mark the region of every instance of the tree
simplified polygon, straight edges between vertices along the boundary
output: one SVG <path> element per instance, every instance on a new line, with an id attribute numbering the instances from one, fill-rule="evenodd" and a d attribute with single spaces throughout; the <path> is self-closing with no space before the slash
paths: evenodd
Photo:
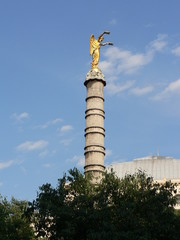
<path id="1" fill-rule="evenodd" d="M 52 240 L 60 239 L 77 240 L 82 240 L 115 239 L 154 240 L 179 239 L 180 229 L 180 216 L 175 213 L 174 206 L 176 202 L 174 195 L 175 187 L 171 182 L 167 182 L 161 185 L 154 182 L 152 178 L 147 177 L 144 173 L 140 171 L 133 175 L 128 175 L 123 179 L 118 179 L 114 173 L 105 173 L 100 185 L 93 185 L 91 182 L 91 176 L 85 178 L 77 169 L 69 170 L 69 176 L 65 175 L 63 178 L 58 180 L 58 184 L 55 189 L 49 184 L 44 184 L 41 188 L 35 201 L 29 205 L 28 211 L 32 217 L 36 230 L 38 236 L 46 237 Z"/>
<path id="2" fill-rule="evenodd" d="M 34 240 L 35 238 L 33 229 L 30 224 L 30 223 L 26 217 L 25 218 L 24 212 L 27 207 L 27 202 L 25 201 L 19 201 L 14 198 L 13 197 L 9 203 L 6 198 L 2 198 L 0 195 L 0 240 L 16 240 L 14 239 L 23 240 Z"/>

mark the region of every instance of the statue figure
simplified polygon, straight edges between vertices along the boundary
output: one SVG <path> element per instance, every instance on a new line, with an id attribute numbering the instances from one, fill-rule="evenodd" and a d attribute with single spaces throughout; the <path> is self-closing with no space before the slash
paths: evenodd
<path id="1" fill-rule="evenodd" d="M 98 69 L 98 66 L 100 54 L 100 47 L 102 46 L 109 45 L 113 45 L 113 43 L 109 42 L 104 43 L 100 43 L 102 42 L 104 38 L 103 35 L 106 34 L 110 34 L 110 32 L 109 31 L 105 31 L 98 37 L 97 41 L 92 33 L 92 36 L 91 34 L 90 41 L 90 55 L 92 55 L 92 59 L 91 66 L 92 69 Z"/>

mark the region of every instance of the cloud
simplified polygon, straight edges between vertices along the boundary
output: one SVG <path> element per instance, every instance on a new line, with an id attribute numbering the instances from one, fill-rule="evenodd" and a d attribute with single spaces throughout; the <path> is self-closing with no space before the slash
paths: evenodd
<path id="1" fill-rule="evenodd" d="M 74 128 L 70 125 L 65 125 L 60 128 L 60 133 L 63 133 L 68 132 Z"/>
<path id="2" fill-rule="evenodd" d="M 172 52 L 174 55 L 179 57 L 180 55 L 180 46 L 177 47 L 172 50 Z"/>
<path id="3" fill-rule="evenodd" d="M 71 162 L 76 164 L 75 165 L 79 167 L 83 167 L 85 165 L 85 161 L 84 156 L 79 156 L 75 155 L 73 158 L 69 159 L 67 159 L 67 162 Z"/>
<path id="4" fill-rule="evenodd" d="M 149 23 L 145 25 L 145 28 L 152 28 L 153 26 L 153 24 L 151 23 Z"/>
<path id="5" fill-rule="evenodd" d="M 107 84 L 107 85 L 106 89 L 108 93 L 108 94 L 112 95 L 117 94 L 126 90 L 127 90 L 133 86 L 135 82 L 134 80 L 130 80 L 132 81 L 128 81 L 124 83 L 112 83 L 114 82 Z"/>
<path id="6" fill-rule="evenodd" d="M 4 183 L 0 182 L 0 187 L 4 185 L 2 184 Z"/>
<path id="7" fill-rule="evenodd" d="M 159 34 L 156 39 L 151 42 L 147 45 L 146 50 L 144 53 L 132 53 L 131 51 L 122 49 L 123 48 L 116 47 L 112 47 L 106 48 L 108 49 L 103 52 L 104 59 L 105 60 L 101 61 L 99 65 L 104 74 L 106 74 L 109 80 L 112 81 L 116 80 L 120 74 L 131 74 L 136 72 L 143 67 L 148 64 L 152 61 L 156 53 L 162 51 L 163 49 L 167 44 L 166 40 L 167 36 L 168 35 L 165 35 Z"/>
<path id="8" fill-rule="evenodd" d="M 44 129 L 48 128 L 48 127 L 56 124 L 63 121 L 61 118 L 57 118 L 53 120 L 51 120 L 43 124 L 36 126 L 36 128 Z"/>
<path id="9" fill-rule="evenodd" d="M 60 144 L 63 144 L 65 146 L 69 146 L 72 141 L 72 139 L 64 139 L 60 141 Z"/>
<path id="10" fill-rule="evenodd" d="M 152 52 L 148 52 L 144 54 L 143 53 L 139 53 L 133 54 L 129 51 L 121 49 L 117 47 L 110 47 L 112 48 L 108 48 L 104 54 L 106 60 L 103 61 L 99 63 L 101 70 L 109 77 L 114 76 L 118 77 L 117 76 L 122 73 L 127 74 L 131 74 L 135 72 L 145 65 L 146 65 L 151 62 L 153 57 L 153 53 Z"/>
<path id="11" fill-rule="evenodd" d="M 117 24 L 117 20 L 115 19 L 111 19 L 113 20 L 110 20 L 109 24 L 112 25 L 116 25 Z"/>
<path id="12" fill-rule="evenodd" d="M 49 153 L 49 152 L 46 148 L 46 150 L 39 153 L 39 157 L 42 158 L 46 157 Z"/>
<path id="13" fill-rule="evenodd" d="M 49 163 L 45 163 L 47 164 L 43 164 L 43 167 L 48 168 L 52 167 L 53 166 Z"/>
<path id="14" fill-rule="evenodd" d="M 39 157 L 42 158 L 44 158 L 48 156 L 51 157 L 55 155 L 56 154 L 56 150 L 48 151 L 50 150 L 45 149 L 45 150 L 39 153 Z"/>
<path id="15" fill-rule="evenodd" d="M 133 95 L 140 96 L 147 94 L 153 91 L 154 87 L 153 89 L 153 86 L 147 86 L 145 87 L 141 87 L 143 88 L 137 87 L 130 90 L 130 91 Z"/>
<path id="16" fill-rule="evenodd" d="M 106 149 L 105 153 L 106 153 L 105 157 L 107 158 L 111 156 L 112 154 L 112 150 L 108 149 Z"/>
<path id="17" fill-rule="evenodd" d="M 3 169 L 10 167 L 14 162 L 13 160 L 11 160 L 4 162 L 0 162 L 0 170 Z"/>
<path id="18" fill-rule="evenodd" d="M 19 151 L 32 151 L 42 149 L 44 149 L 46 146 L 47 148 L 48 142 L 43 140 L 38 140 L 40 141 L 27 141 L 17 146 L 16 149 Z"/>
<path id="19" fill-rule="evenodd" d="M 179 79 L 175 81 L 170 83 L 166 89 L 165 90 L 166 94 L 168 92 L 180 92 L 180 79 Z"/>
<path id="20" fill-rule="evenodd" d="M 25 175 L 27 174 L 27 169 L 25 167 L 21 166 L 20 168 L 21 172 Z"/>
<path id="21" fill-rule="evenodd" d="M 77 166 L 82 167 L 84 167 L 85 163 L 85 161 L 84 156 L 82 156 L 78 158 L 77 161 Z"/>
<path id="22" fill-rule="evenodd" d="M 132 54 L 130 51 L 121 49 L 117 47 L 111 47 L 106 50 L 104 54 L 106 60 L 100 62 L 100 67 L 105 74 L 109 76 L 110 75 L 116 76 L 122 73 L 127 74 L 131 74 L 135 72 L 142 67 L 152 61 L 153 56 L 152 52 L 148 52 L 144 54 L 142 53 L 140 53 Z"/>
<path id="23" fill-rule="evenodd" d="M 13 118 L 18 122 L 22 122 L 24 120 L 29 118 L 29 114 L 27 112 L 23 112 L 19 114 L 15 113 L 13 113 L 11 117 Z"/>
<path id="24" fill-rule="evenodd" d="M 154 52 L 158 51 L 162 51 L 162 50 L 167 44 L 167 40 L 166 42 L 167 35 L 165 34 L 158 34 L 157 39 L 153 40 L 150 44 L 149 46 L 149 50 L 147 51 L 154 51 Z"/>
<path id="25" fill-rule="evenodd" d="M 164 90 L 152 98 L 154 100 L 161 100 L 175 94 L 180 93 L 180 79 L 177 80 L 170 83 L 169 84 Z"/>

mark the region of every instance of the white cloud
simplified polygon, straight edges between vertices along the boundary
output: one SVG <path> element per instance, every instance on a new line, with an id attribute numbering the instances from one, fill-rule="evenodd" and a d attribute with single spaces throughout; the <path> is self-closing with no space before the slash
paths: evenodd
<path id="1" fill-rule="evenodd" d="M 105 153 L 106 153 L 105 157 L 107 158 L 111 156 L 112 154 L 112 150 L 108 149 L 106 149 Z"/>
<path id="2" fill-rule="evenodd" d="M 147 94 L 153 91 L 154 87 L 153 89 L 153 86 L 147 86 L 145 87 L 141 87 L 143 88 L 137 87 L 130 90 L 130 91 L 133 95 L 140 96 Z"/>
<path id="3" fill-rule="evenodd" d="M 117 24 L 117 20 L 116 19 L 112 19 L 109 23 L 111 25 L 116 25 Z"/>
<path id="4" fill-rule="evenodd" d="M 43 158 L 47 156 L 49 152 L 50 151 L 47 150 L 43 151 L 39 153 L 39 157 Z"/>
<path id="5" fill-rule="evenodd" d="M 148 51 L 148 52 L 144 54 L 142 53 L 136 53 L 134 54 L 129 51 L 121 49 L 117 47 L 111 47 L 106 50 L 104 54 L 106 60 L 100 62 L 100 67 L 105 74 L 110 76 L 111 78 L 111 75 L 116 76 L 122 73 L 126 74 L 130 74 L 135 72 L 145 65 L 152 61 L 153 56 L 152 51 Z"/>
<path id="6" fill-rule="evenodd" d="M 27 174 L 27 169 L 25 167 L 21 166 L 20 168 L 22 173 L 25 175 Z"/>
<path id="7" fill-rule="evenodd" d="M 157 39 L 156 39 L 150 43 L 149 47 L 149 51 L 162 51 L 162 50 L 167 44 L 167 40 L 166 42 L 167 35 L 165 34 L 158 34 Z"/>
<path id="8" fill-rule="evenodd" d="M 56 150 L 55 149 L 51 151 L 51 156 L 55 155 L 56 154 Z"/>
<path id="9" fill-rule="evenodd" d="M 43 140 L 38 140 L 40 141 L 27 141 L 19 145 L 18 145 L 16 149 L 19 151 L 32 151 L 42 149 L 44 149 L 46 146 L 47 148 L 48 142 Z"/>
<path id="10" fill-rule="evenodd" d="M 64 139 L 60 141 L 60 144 L 63 144 L 65 146 L 69 146 L 72 141 L 72 139 Z"/>
<path id="11" fill-rule="evenodd" d="M 180 46 L 177 47 L 172 50 L 172 53 L 176 56 L 180 56 Z"/>
<path id="12" fill-rule="evenodd" d="M 148 86 L 143 88 L 137 87 L 131 90 L 132 86 L 134 85 L 135 81 L 128 81 L 121 83 L 118 82 L 120 74 L 130 74 L 135 73 L 142 68 L 148 64 L 151 63 L 154 57 L 157 52 L 161 52 L 167 44 L 166 37 L 167 39 L 167 35 L 163 34 L 159 34 L 156 39 L 149 43 L 146 47 L 144 52 L 136 52 L 134 53 L 128 50 L 123 49 L 118 47 L 110 47 L 103 52 L 104 60 L 100 62 L 99 66 L 108 79 L 109 83 L 106 88 L 108 93 L 112 95 L 117 94 L 126 90 L 129 90 L 133 94 L 137 96 L 143 95 L 149 93 L 153 91 L 153 86 Z"/>
<path id="13" fill-rule="evenodd" d="M 60 118 L 57 118 L 51 121 L 51 122 L 54 126 L 54 124 L 64 121 Z"/>
<path id="14" fill-rule="evenodd" d="M 104 59 L 105 60 L 101 61 L 99 65 L 104 74 L 107 76 L 110 81 L 113 81 L 117 79 L 120 74 L 131 74 L 136 72 L 141 68 L 150 63 L 153 59 L 156 52 L 159 52 L 163 50 L 163 48 L 168 44 L 165 40 L 167 36 L 161 34 L 153 41 L 146 47 L 146 51 L 143 53 L 132 53 L 131 51 L 122 49 L 117 47 L 112 47 L 106 48 L 108 49 L 103 52 Z"/>
<path id="15" fill-rule="evenodd" d="M 164 90 L 167 92 L 180 92 L 180 79 L 177 80 L 169 84 L 167 88 Z"/>
<path id="16" fill-rule="evenodd" d="M 133 86 L 135 82 L 133 79 L 132 81 L 128 81 L 124 83 L 112 83 L 114 82 L 107 84 L 107 85 L 106 89 L 109 94 L 112 95 L 117 94 L 126 90 L 127 90 Z"/>
<path id="17" fill-rule="evenodd" d="M 50 168 L 52 165 L 49 163 L 45 163 L 47 164 L 43 164 L 43 167 L 48 168 Z"/>
<path id="18" fill-rule="evenodd" d="M 73 158 L 69 159 L 67 159 L 67 163 L 68 162 L 76 163 L 74 164 L 78 167 L 83 167 L 85 165 L 85 161 L 84 156 L 79 156 L 75 155 Z"/>
<path id="19" fill-rule="evenodd" d="M 45 149 L 45 150 L 39 153 L 39 157 L 42 158 L 44 158 L 48 156 L 51 157 L 55 155 L 56 154 L 56 150 L 48 151 L 50 150 Z"/>
<path id="20" fill-rule="evenodd" d="M 153 26 L 153 24 L 151 23 L 149 23 L 145 25 L 145 28 L 152 28 Z"/>
<path id="21" fill-rule="evenodd" d="M 131 74 L 135 72 L 152 61 L 153 57 L 153 53 L 152 51 L 148 51 L 148 52 L 144 54 L 142 53 L 136 53 L 134 54 L 129 51 L 120 49 L 121 48 L 115 47 L 111 47 L 106 50 L 104 54 L 106 60 L 100 62 L 100 67 L 104 74 L 105 74 L 112 80 L 111 78 L 112 76 L 117 78 L 118 75 L 122 73 L 127 74 Z"/>
<path id="22" fill-rule="evenodd" d="M 152 98 L 154 100 L 159 100 L 163 99 L 167 97 L 169 97 L 175 94 L 180 93 L 180 79 L 177 80 L 172 82 L 161 92 Z"/>
<path id="23" fill-rule="evenodd" d="M 13 117 L 16 121 L 21 122 L 24 120 L 29 118 L 29 114 L 27 112 L 23 112 L 19 114 L 15 113 L 12 114 L 12 119 Z"/>
<path id="24" fill-rule="evenodd" d="M 4 185 L 2 184 L 4 183 L 0 182 L 0 187 Z"/>
<path id="25" fill-rule="evenodd" d="M 60 128 L 60 132 L 63 133 L 68 132 L 74 128 L 70 125 L 65 125 Z"/>
<path id="26" fill-rule="evenodd" d="M 85 163 L 85 160 L 83 155 L 81 158 L 80 156 L 77 162 L 77 166 L 82 167 L 84 167 Z"/>
<path id="27" fill-rule="evenodd" d="M 61 118 L 57 118 L 53 120 L 51 120 L 43 124 L 36 126 L 36 128 L 46 129 L 47 128 L 50 126 L 51 126 L 63 121 Z"/>
<path id="28" fill-rule="evenodd" d="M 13 160 L 11 160 L 4 162 L 0 162 L 0 170 L 3 169 L 10 167 L 14 162 Z"/>

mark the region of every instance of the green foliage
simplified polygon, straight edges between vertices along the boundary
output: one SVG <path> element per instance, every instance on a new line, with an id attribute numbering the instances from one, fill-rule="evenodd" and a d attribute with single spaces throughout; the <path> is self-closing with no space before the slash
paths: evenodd
<path id="1" fill-rule="evenodd" d="M 14 239 L 23 240 L 31 240 L 35 239 L 34 237 L 34 233 L 29 221 L 28 221 L 24 215 L 24 212 L 27 207 L 27 202 L 25 201 L 19 201 L 13 198 L 12 198 L 10 202 L 6 201 L 8 200 L 0 196 L 0 240 L 16 240 Z"/>
<path id="2" fill-rule="evenodd" d="M 69 170 L 69 175 L 58 180 L 58 184 L 55 189 L 49 184 L 45 184 L 41 187 L 36 200 L 31 203 L 27 212 L 33 221 L 37 232 L 37 237 L 45 237 L 51 240 L 61 239 L 78 240 L 118 239 L 127 240 L 131 239 L 136 240 L 164 240 L 169 239 L 174 240 L 179 239 L 180 229 L 180 216 L 175 212 L 174 207 L 176 200 L 174 196 L 175 187 L 172 183 L 168 182 L 162 185 L 153 182 L 153 179 L 146 176 L 143 172 L 139 172 L 133 175 L 128 175 L 123 179 L 118 179 L 114 173 L 105 173 L 100 185 L 92 185 L 90 176 L 85 178 L 83 174 L 76 169 Z"/>

